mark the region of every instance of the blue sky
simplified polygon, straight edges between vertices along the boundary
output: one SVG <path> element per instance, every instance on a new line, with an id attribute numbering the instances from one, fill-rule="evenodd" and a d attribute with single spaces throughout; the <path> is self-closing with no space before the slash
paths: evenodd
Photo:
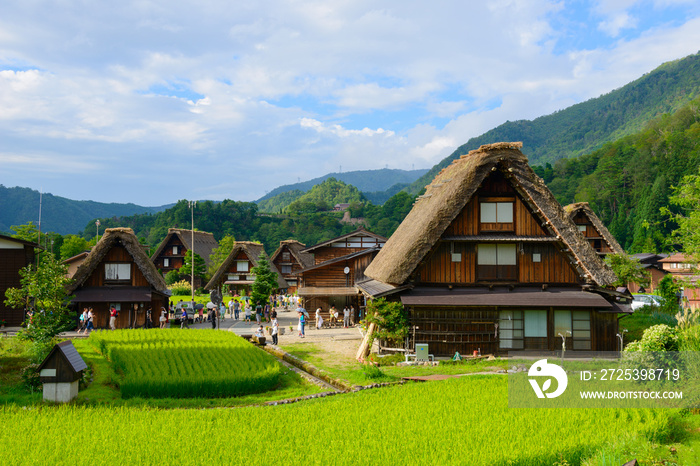
<path id="1" fill-rule="evenodd" d="M 700 3 L 694 0 L 612 0 L 590 1 L 503 0 L 485 2 L 343 0 L 238 2 L 207 0 L 193 3 L 176 0 L 105 2 L 7 0 L 0 5 L 0 185 L 30 187 L 69 198 L 156 206 L 183 199 L 254 200 L 275 187 L 333 172 L 378 168 L 429 168 L 469 139 L 508 120 L 533 119 L 618 88 L 662 64 L 700 51 Z"/>

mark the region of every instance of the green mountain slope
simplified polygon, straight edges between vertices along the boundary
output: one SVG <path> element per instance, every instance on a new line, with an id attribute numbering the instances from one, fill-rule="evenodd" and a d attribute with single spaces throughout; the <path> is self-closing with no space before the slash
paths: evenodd
<path id="1" fill-rule="evenodd" d="M 429 169 L 410 170 L 388 169 L 380 169 L 376 170 L 365 170 L 342 173 L 332 173 L 307 181 L 278 187 L 256 201 L 260 207 L 261 202 L 283 193 L 295 190 L 301 191 L 303 193 L 308 191 L 314 186 L 331 177 L 350 185 L 355 186 L 360 192 L 371 192 L 384 191 L 390 188 L 397 183 L 411 183 L 427 172 Z"/>
<path id="2" fill-rule="evenodd" d="M 42 231 L 52 231 L 63 235 L 81 232 L 87 223 L 97 218 L 116 217 L 146 213 L 156 213 L 164 210 L 170 206 L 150 207 L 144 207 L 133 204 L 102 203 L 91 201 L 77 201 L 45 193 L 42 197 Z M 27 188 L 15 187 L 10 188 L 0 185 L 0 231 L 10 233 L 10 226 L 25 224 L 31 220 L 37 225 L 39 218 L 39 205 L 40 195 L 38 191 Z"/>
<path id="3" fill-rule="evenodd" d="M 700 53 L 679 60 L 666 63 L 651 72 L 615 91 L 534 120 L 509 121 L 477 137 L 471 139 L 409 186 L 406 191 L 413 194 L 420 192 L 436 175 L 443 168 L 460 156 L 484 144 L 505 141 L 523 141 L 523 153 L 528 155 L 531 164 L 543 164 L 565 158 L 570 158 L 599 149 L 605 144 L 641 130 L 648 121 L 664 113 L 671 113 L 700 94 Z"/>

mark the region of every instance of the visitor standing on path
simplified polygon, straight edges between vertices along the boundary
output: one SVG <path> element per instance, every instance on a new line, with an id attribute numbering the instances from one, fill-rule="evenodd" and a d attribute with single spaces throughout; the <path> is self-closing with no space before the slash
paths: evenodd
<path id="1" fill-rule="evenodd" d="M 345 306 L 343 311 L 344 317 L 344 328 L 349 328 L 350 315 L 350 311 L 347 306 Z"/>
<path id="2" fill-rule="evenodd" d="M 166 311 L 164 307 L 161 307 L 161 314 L 159 320 L 160 324 L 160 328 L 163 329 L 166 327 L 166 322 L 167 320 L 166 315 Z"/>
<path id="3" fill-rule="evenodd" d="M 217 327 L 217 318 L 218 310 L 216 307 L 211 309 L 211 315 L 212 329 L 216 329 Z"/>
<path id="4" fill-rule="evenodd" d="M 256 316 L 256 321 L 259 326 L 261 324 L 262 314 L 262 306 L 258 303 L 256 306 L 255 310 Z"/>
<path id="5" fill-rule="evenodd" d="M 109 325 L 111 330 L 115 330 L 116 328 L 116 319 L 118 315 L 117 311 L 115 307 L 116 306 L 112 306 L 110 310 L 110 316 Z"/>
<path id="6" fill-rule="evenodd" d="M 305 338 L 305 327 L 306 321 L 304 312 L 300 310 L 299 313 L 299 322 L 298 326 L 299 332 L 299 337 L 304 338 Z"/>
<path id="7" fill-rule="evenodd" d="M 272 341 L 274 345 L 278 345 L 278 335 L 279 327 L 276 315 L 274 315 L 272 319 Z"/>

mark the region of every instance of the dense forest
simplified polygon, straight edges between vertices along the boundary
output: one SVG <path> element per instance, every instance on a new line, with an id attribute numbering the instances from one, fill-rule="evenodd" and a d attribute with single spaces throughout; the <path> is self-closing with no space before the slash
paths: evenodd
<path id="1" fill-rule="evenodd" d="M 561 159 L 552 165 L 548 163 L 535 169 L 563 205 L 573 202 L 587 201 L 628 253 L 670 251 L 675 246 L 666 240 L 675 226 L 661 214 L 661 207 L 669 207 L 669 197 L 673 186 L 677 186 L 683 176 L 697 174 L 700 163 L 700 97 L 683 106 L 676 113 L 663 115 L 648 123 L 644 130 L 609 144 L 598 150 L 574 159 Z"/>

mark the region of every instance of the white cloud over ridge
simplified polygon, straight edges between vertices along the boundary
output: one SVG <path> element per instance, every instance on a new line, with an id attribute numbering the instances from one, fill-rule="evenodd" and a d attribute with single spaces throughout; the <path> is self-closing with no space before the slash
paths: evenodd
<path id="1" fill-rule="evenodd" d="M 378 168 L 429 168 L 466 141 L 508 120 L 531 119 L 615 89 L 668 61 L 698 52 L 700 41 L 700 8 L 694 2 L 672 1 L 599 0 L 589 7 L 552 0 L 505 0 L 486 3 L 450 1 L 433 4 L 412 0 L 401 3 L 339 0 L 295 3 L 268 0 L 260 4 L 209 0 L 198 3 L 197 12 L 184 0 L 108 4 L 9 0 L 0 21 L 0 184 L 32 187 L 70 198 L 157 205 L 185 198 L 253 200 L 279 185 L 317 177 L 330 171 Z M 105 175 L 121 190 L 103 190 Z"/>

